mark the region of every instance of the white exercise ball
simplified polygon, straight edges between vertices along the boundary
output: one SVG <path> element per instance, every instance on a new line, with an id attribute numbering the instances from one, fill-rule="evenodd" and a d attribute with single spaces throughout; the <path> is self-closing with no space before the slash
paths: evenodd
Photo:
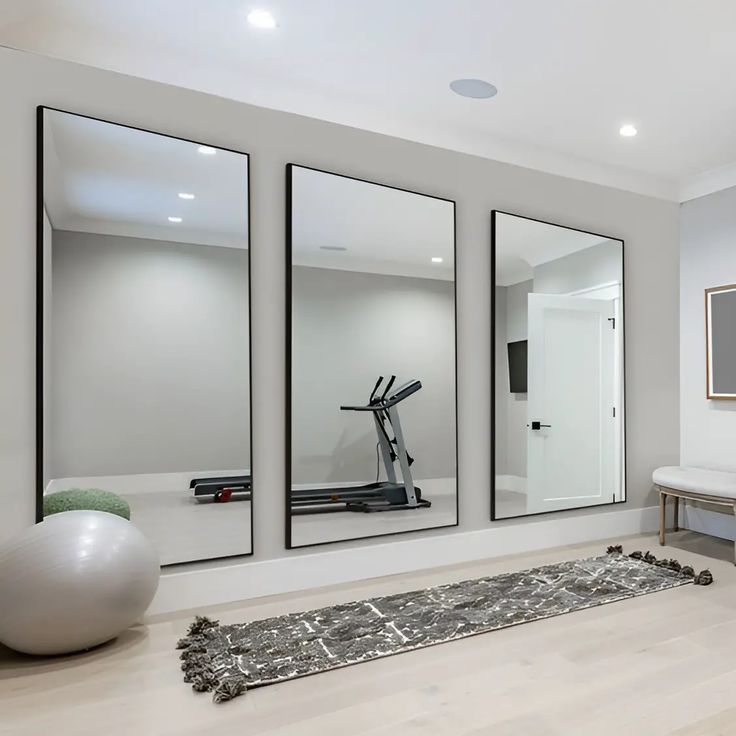
<path id="1" fill-rule="evenodd" d="M 156 592 L 160 574 L 158 555 L 148 539 L 130 522 L 116 515 L 97 511 L 78 510 L 54 514 L 27 530 L 16 539 L 0 547 L 0 642 L 13 649 L 33 655 L 50 655 L 80 651 L 109 641 L 140 619 Z"/>

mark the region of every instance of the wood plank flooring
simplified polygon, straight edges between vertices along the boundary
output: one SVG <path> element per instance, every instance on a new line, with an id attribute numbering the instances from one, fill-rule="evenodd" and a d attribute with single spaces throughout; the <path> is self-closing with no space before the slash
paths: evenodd
<path id="1" fill-rule="evenodd" d="M 50 659 L 26 658 L 0 648 L 0 733 L 4 736 L 120 736 L 232 736 L 414 736 L 622 736 L 735 736 L 736 728 L 736 569 L 731 562 L 732 543 L 683 532 L 668 535 L 668 547 L 659 548 L 654 534 L 622 540 L 627 551 L 650 548 L 657 556 L 669 555 L 700 569 L 709 566 L 717 581 L 708 588 L 689 586 L 617 603 L 256 690 L 219 707 L 183 684 L 174 642 L 186 629 L 191 613 L 152 620 L 148 626 L 129 631 L 113 644 L 79 656 Z M 391 577 L 217 607 L 205 611 L 228 623 L 507 571 L 601 553 L 608 542 L 588 544 Z"/>

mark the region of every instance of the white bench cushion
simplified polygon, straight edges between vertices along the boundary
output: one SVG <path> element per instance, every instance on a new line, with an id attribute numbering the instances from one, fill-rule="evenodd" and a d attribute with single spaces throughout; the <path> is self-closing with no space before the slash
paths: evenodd
<path id="1" fill-rule="evenodd" d="M 736 499 L 736 472 L 721 471 L 692 467 L 665 466 L 655 470 L 652 477 L 654 484 L 662 487 L 705 495 Z"/>

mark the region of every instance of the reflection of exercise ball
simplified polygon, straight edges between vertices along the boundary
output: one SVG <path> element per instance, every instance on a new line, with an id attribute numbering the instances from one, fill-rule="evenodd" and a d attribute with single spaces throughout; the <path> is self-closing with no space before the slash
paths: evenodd
<path id="1" fill-rule="evenodd" d="M 86 649 L 110 640 L 140 619 L 157 590 L 160 571 L 157 555 L 151 544 L 132 523 L 112 514 L 96 511 L 70 511 L 52 515 L 0 548 L 0 642 L 21 652 L 43 655 L 67 653 Z"/>
<path id="2" fill-rule="evenodd" d="M 127 520 L 131 518 L 129 505 L 123 498 L 111 492 L 94 488 L 71 488 L 46 495 L 43 499 L 43 517 L 58 513 L 75 510 L 95 510 L 116 514 Z"/>

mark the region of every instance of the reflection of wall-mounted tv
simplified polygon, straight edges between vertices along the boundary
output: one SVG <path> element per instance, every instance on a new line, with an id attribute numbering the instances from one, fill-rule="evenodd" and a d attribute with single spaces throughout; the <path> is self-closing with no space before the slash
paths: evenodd
<path id="1" fill-rule="evenodd" d="M 508 353 L 509 377 L 510 393 L 527 393 L 527 364 L 528 340 L 522 340 L 507 343 Z"/>

